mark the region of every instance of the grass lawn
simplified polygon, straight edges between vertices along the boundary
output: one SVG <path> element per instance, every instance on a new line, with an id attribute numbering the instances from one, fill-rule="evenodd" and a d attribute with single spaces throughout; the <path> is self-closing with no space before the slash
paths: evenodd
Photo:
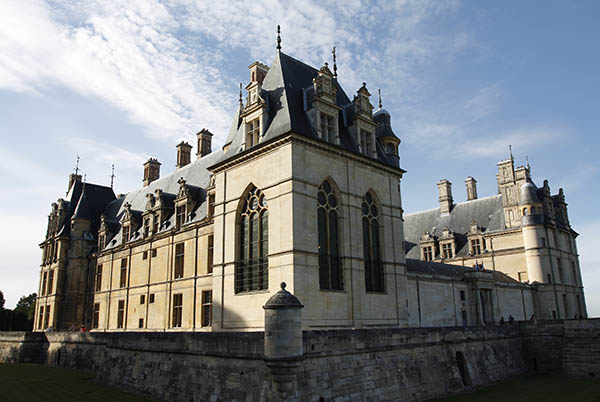
<path id="1" fill-rule="evenodd" d="M 134 394 L 124 392 L 114 388 L 96 383 L 92 374 L 75 370 L 57 368 L 35 364 L 0 364 L 0 400 L 8 402 L 51 402 L 55 401 L 66 402 L 150 402 L 153 400 Z"/>
<path id="2" fill-rule="evenodd" d="M 435 402 L 502 402 L 506 401 L 513 402 L 600 402 L 600 380 L 579 380 L 556 375 L 538 374 L 522 377 L 480 389 L 474 392 L 437 400 Z"/>

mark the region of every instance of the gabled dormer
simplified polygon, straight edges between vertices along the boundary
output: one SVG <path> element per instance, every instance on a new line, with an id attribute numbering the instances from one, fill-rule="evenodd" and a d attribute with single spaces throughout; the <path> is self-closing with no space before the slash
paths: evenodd
<path id="1" fill-rule="evenodd" d="M 127 202 L 124 205 L 124 212 L 123 217 L 121 222 L 122 240 L 123 245 L 130 241 L 132 239 L 133 235 L 139 227 L 139 223 L 136 217 L 135 211 L 131 210 L 131 204 Z"/>
<path id="2" fill-rule="evenodd" d="M 441 259 L 451 259 L 455 257 L 456 253 L 456 238 L 454 233 L 450 228 L 444 227 L 441 235 L 439 239 L 440 253 Z"/>
<path id="3" fill-rule="evenodd" d="M 377 125 L 373 119 L 372 111 L 374 106 L 370 103 L 370 94 L 366 87 L 365 82 L 359 89 L 352 102 L 352 114 L 348 129 L 358 145 L 360 152 L 369 157 L 373 158 L 377 158 L 376 144 L 375 140 L 376 129 Z"/>
<path id="4" fill-rule="evenodd" d="M 469 255 L 479 255 L 486 252 L 486 242 L 483 236 L 483 229 L 475 221 L 471 221 L 470 228 L 467 237 L 469 245 Z"/>
<path id="5" fill-rule="evenodd" d="M 179 190 L 174 202 L 176 218 L 175 221 L 175 227 L 178 231 L 190 218 L 190 215 L 196 207 L 198 202 L 197 197 L 199 188 L 186 184 L 186 180 L 182 178 L 178 179 Z"/>
<path id="6" fill-rule="evenodd" d="M 421 260 L 426 261 L 432 261 L 436 258 L 437 252 L 437 238 L 428 231 L 424 231 L 422 235 L 419 243 L 421 252 Z"/>
<path id="7" fill-rule="evenodd" d="M 311 98 L 306 106 L 306 110 L 307 116 L 314 130 L 317 134 L 319 138 L 329 143 L 338 145 L 340 144 L 339 129 L 339 114 L 341 109 L 336 102 L 336 97 L 337 89 L 333 74 L 329 68 L 327 63 L 321 68 L 313 79 L 313 85 L 304 91 Z"/>
<path id="8" fill-rule="evenodd" d="M 98 251 L 102 251 L 106 246 L 107 241 L 108 241 L 111 236 L 109 226 L 106 220 L 106 215 L 102 214 L 100 218 L 100 223 L 98 231 Z"/>
<path id="9" fill-rule="evenodd" d="M 269 68 L 265 65 L 257 61 L 249 66 L 250 72 L 250 82 L 246 87 L 247 93 L 246 104 L 243 108 L 240 116 L 244 130 L 244 149 L 248 149 L 256 145 L 260 142 L 265 131 L 268 107 L 266 99 L 262 93 L 262 84 L 268 72 Z"/>

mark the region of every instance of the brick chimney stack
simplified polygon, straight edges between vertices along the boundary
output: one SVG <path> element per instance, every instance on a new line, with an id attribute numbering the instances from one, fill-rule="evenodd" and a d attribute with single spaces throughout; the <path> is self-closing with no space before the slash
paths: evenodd
<path id="1" fill-rule="evenodd" d="M 211 153 L 212 152 L 211 148 L 212 138 L 213 134 L 207 129 L 203 128 L 197 135 L 197 158 L 199 159 Z"/>
<path id="2" fill-rule="evenodd" d="M 440 209 L 441 214 L 449 214 L 453 206 L 453 200 L 451 187 L 452 183 L 446 179 L 442 179 L 441 181 L 437 183 L 439 195 Z"/>
<path id="3" fill-rule="evenodd" d="M 157 159 L 153 158 L 149 158 L 144 164 L 144 176 L 143 183 L 144 187 L 148 186 L 152 182 L 156 180 L 160 177 L 160 167 L 161 163 Z"/>
<path id="4" fill-rule="evenodd" d="M 176 168 L 180 168 L 187 165 L 191 162 L 191 152 L 192 146 L 186 142 L 183 141 L 177 145 L 177 159 Z"/>

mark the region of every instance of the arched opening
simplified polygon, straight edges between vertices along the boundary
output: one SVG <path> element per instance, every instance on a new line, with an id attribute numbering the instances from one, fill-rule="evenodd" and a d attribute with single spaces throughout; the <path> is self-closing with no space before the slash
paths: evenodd
<path id="1" fill-rule="evenodd" d="M 318 242 L 319 266 L 319 281 L 320 289 L 329 290 L 343 290 L 343 282 L 341 260 L 339 253 L 339 239 L 338 212 L 339 198 L 329 180 L 325 180 L 319 187 L 317 194 Z"/>
<path id="2" fill-rule="evenodd" d="M 380 209 L 376 201 L 375 195 L 370 191 L 364 195 L 361 207 L 362 211 L 363 248 L 365 279 L 365 285 L 366 291 L 377 292 L 384 292 L 385 288 L 383 263 L 381 257 L 380 234 L 379 220 L 380 216 Z"/>

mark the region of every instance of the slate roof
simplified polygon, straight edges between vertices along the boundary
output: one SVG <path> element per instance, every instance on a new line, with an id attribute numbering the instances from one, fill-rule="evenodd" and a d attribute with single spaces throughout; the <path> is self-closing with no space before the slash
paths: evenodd
<path id="1" fill-rule="evenodd" d="M 424 231 L 428 231 L 433 235 L 440 235 L 445 226 L 454 231 L 457 244 L 456 256 L 465 256 L 468 252 L 467 234 L 470 229 L 471 222 L 475 221 L 486 233 L 503 230 L 505 226 L 502 202 L 502 196 L 498 194 L 493 196 L 463 202 L 455 204 L 450 213 L 442 216 L 439 208 L 404 215 L 405 250 L 408 258 L 420 258 L 419 242 Z"/>
<path id="2" fill-rule="evenodd" d="M 318 74 L 318 70 L 282 52 L 278 52 L 264 79 L 261 88 L 261 96 L 266 102 L 268 109 L 268 116 L 264 121 L 266 128 L 261 142 L 267 142 L 275 139 L 280 136 L 293 132 L 316 140 L 320 140 L 315 129 L 310 123 L 306 113 L 307 106 L 311 98 L 313 80 Z M 359 150 L 359 146 L 349 133 L 348 126 L 351 122 L 353 110 L 352 102 L 335 78 L 334 83 L 337 89 L 336 94 L 336 104 L 343 109 L 338 116 L 338 123 L 340 139 L 340 146 L 347 151 L 364 156 Z M 243 140 L 243 129 L 240 118 L 239 109 L 233 120 L 232 125 L 225 144 L 230 145 L 222 160 L 228 159 L 244 151 L 242 146 Z M 397 168 L 397 163 L 388 160 L 381 145 L 376 141 L 378 161 Z"/>
<path id="3" fill-rule="evenodd" d="M 450 264 L 427 261 L 423 261 L 419 259 L 407 258 L 406 261 L 408 274 L 414 274 L 418 276 L 425 276 L 437 279 L 444 279 L 456 281 L 460 281 L 464 280 L 466 271 L 472 271 L 473 268 Z M 497 282 L 502 282 L 522 285 L 522 283 L 506 274 L 499 271 L 495 271 L 485 270 L 485 272 L 492 272 L 492 279 Z"/>

